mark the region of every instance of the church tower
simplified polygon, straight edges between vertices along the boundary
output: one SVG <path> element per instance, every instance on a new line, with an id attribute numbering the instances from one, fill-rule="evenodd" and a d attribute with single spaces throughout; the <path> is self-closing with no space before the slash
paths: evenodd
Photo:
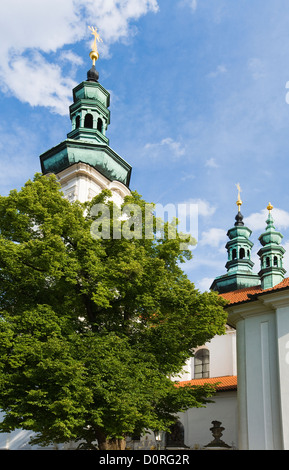
<path id="1" fill-rule="evenodd" d="M 104 189 L 111 189 L 115 203 L 121 203 L 124 197 L 130 194 L 129 186 L 131 173 L 131 166 L 114 151 L 109 145 L 109 140 L 105 134 L 110 121 L 110 94 L 98 81 L 99 75 L 95 67 L 95 61 L 99 58 L 96 43 L 100 38 L 95 28 L 90 28 L 95 38 L 90 56 L 93 65 L 87 74 L 87 79 L 73 89 L 73 103 L 70 107 L 70 117 L 73 129 L 67 134 L 67 139 L 62 142 L 55 147 L 47 151 L 40 156 L 41 168 L 43 174 L 53 173 L 57 175 L 65 196 L 71 201 L 78 200 L 82 202 L 90 200 Z"/>
<path id="2" fill-rule="evenodd" d="M 235 218 L 235 222 L 234 227 L 228 230 L 227 235 L 229 239 L 226 245 L 228 256 L 228 260 L 226 264 L 227 272 L 226 274 L 218 277 L 214 280 L 211 286 L 211 290 L 216 291 L 220 294 L 247 287 L 255 286 L 260 284 L 258 274 L 253 273 L 252 269 L 254 265 L 251 259 L 251 251 L 254 243 L 250 240 L 250 238 L 252 231 L 244 225 L 241 209 L 242 202 L 240 196 L 240 187 L 238 186 L 239 191 L 237 200 L 238 212 Z"/>
<path id="3" fill-rule="evenodd" d="M 267 210 L 269 211 L 268 218 L 266 222 L 267 225 L 266 230 L 259 238 L 262 248 L 259 250 L 258 255 L 260 257 L 261 267 L 259 274 L 261 281 L 261 285 L 262 289 L 266 289 L 271 288 L 280 283 L 284 278 L 286 272 L 283 266 L 283 257 L 285 250 L 280 244 L 282 240 L 283 236 L 281 233 L 275 230 L 272 214 L 273 206 L 269 203 Z"/>

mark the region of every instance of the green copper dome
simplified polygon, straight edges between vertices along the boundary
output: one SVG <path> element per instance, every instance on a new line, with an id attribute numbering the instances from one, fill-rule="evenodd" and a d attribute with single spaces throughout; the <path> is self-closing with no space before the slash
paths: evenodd
<path id="1" fill-rule="evenodd" d="M 283 266 L 283 258 L 285 250 L 280 244 L 282 240 L 283 236 L 281 233 L 275 230 L 273 218 L 271 212 L 273 207 L 270 203 L 267 208 L 269 212 L 266 222 L 267 226 L 265 231 L 259 238 L 262 248 L 259 250 L 258 255 L 260 257 L 261 267 L 259 274 L 261 281 L 261 285 L 264 290 L 273 287 L 283 280 L 286 272 Z"/>
<path id="2" fill-rule="evenodd" d="M 254 264 L 251 258 L 251 250 L 253 246 L 253 242 L 249 239 L 252 233 L 250 229 L 244 225 L 243 218 L 240 209 L 242 203 L 239 198 L 236 204 L 240 207 L 235 218 L 235 224 L 227 233 L 229 240 L 226 245 L 228 256 L 228 260 L 226 264 L 227 273 L 216 278 L 211 285 L 211 289 L 220 293 L 228 292 L 247 287 L 255 286 L 260 284 L 259 276 L 252 271 Z"/>
<path id="3" fill-rule="evenodd" d="M 259 238 L 259 240 L 262 245 L 263 246 L 267 245 L 271 243 L 275 244 L 280 245 L 281 241 L 282 241 L 283 235 L 279 232 L 275 230 L 274 223 L 271 212 L 270 210 L 268 218 L 266 221 L 266 225 L 267 224 L 266 230 Z"/>

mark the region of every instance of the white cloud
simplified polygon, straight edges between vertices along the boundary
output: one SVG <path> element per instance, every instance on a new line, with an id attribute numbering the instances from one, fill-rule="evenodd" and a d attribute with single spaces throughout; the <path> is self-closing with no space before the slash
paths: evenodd
<path id="1" fill-rule="evenodd" d="M 207 160 L 205 166 L 207 167 L 214 168 L 218 168 L 219 166 L 214 158 L 211 158 Z"/>
<path id="2" fill-rule="evenodd" d="M 244 219 L 244 222 L 248 228 L 249 228 L 253 231 L 261 231 L 260 234 L 266 229 L 266 221 L 268 217 L 268 210 L 265 209 L 258 213 L 254 213 Z M 274 221 L 274 225 L 276 230 L 280 230 L 285 229 L 289 227 L 289 213 L 281 209 L 275 208 L 272 212 L 272 216 Z"/>
<path id="3" fill-rule="evenodd" d="M 208 291 L 209 291 L 210 287 L 212 284 L 214 280 L 214 278 L 210 278 L 206 277 L 200 280 L 201 281 L 196 282 L 196 286 L 201 292 Z"/>
<path id="4" fill-rule="evenodd" d="M 182 182 L 183 181 L 192 180 L 196 178 L 196 175 L 193 173 L 186 173 L 185 175 L 181 177 Z"/>
<path id="5" fill-rule="evenodd" d="M 168 150 L 171 156 L 175 157 L 179 157 L 185 154 L 185 149 L 180 142 L 175 141 L 171 138 L 169 137 L 161 140 L 160 142 L 156 143 L 148 143 L 145 145 L 145 149 L 149 149 L 153 151 L 153 153 L 157 155 L 157 153 L 162 147 L 166 147 Z"/>
<path id="6" fill-rule="evenodd" d="M 284 255 L 283 262 L 283 266 L 285 269 L 288 276 L 289 270 L 289 241 L 288 241 L 284 243 L 283 246 L 286 251 Z"/>
<path id="7" fill-rule="evenodd" d="M 190 6 L 193 11 L 195 11 L 197 7 L 197 0 L 190 0 Z"/>
<path id="8" fill-rule="evenodd" d="M 211 206 L 206 200 L 198 199 L 189 199 L 181 202 L 168 204 L 164 206 L 161 204 L 156 204 L 155 210 L 157 217 L 167 220 L 172 220 L 175 216 L 179 222 L 178 231 L 183 233 L 190 234 L 198 243 L 199 237 L 199 216 L 206 217 L 211 216 L 215 211 L 215 207 Z"/>
<path id="9" fill-rule="evenodd" d="M 19 56 L 16 62 L 7 69 L 5 77 L 8 83 L 5 83 L 6 89 L 21 101 L 29 103 L 32 106 L 46 106 L 55 112 L 62 115 L 67 114 L 67 110 L 71 100 L 71 90 L 77 83 L 70 78 L 62 76 L 62 71 L 59 65 L 48 63 L 39 52 L 35 52 L 31 58 Z"/>
<path id="10" fill-rule="evenodd" d="M 118 40 L 123 40 L 135 32 L 130 22 L 151 11 L 156 12 L 158 8 L 157 0 L 40 0 L 10 0 L 1 4 L 0 29 L 1 33 L 0 50 L 0 88 L 4 91 L 33 106 L 47 106 L 55 112 L 60 114 L 67 113 L 67 107 L 71 98 L 71 88 L 75 85 L 74 81 L 64 76 L 64 72 L 60 65 L 52 64 L 45 54 L 56 52 L 63 57 L 61 50 L 64 46 L 71 45 L 87 37 L 92 42 L 93 37 L 89 38 L 88 24 L 96 25 L 103 38 L 103 51 L 107 53 L 109 45 Z M 80 64 L 81 59 L 70 53 L 70 58 L 75 66 Z"/>
<path id="11" fill-rule="evenodd" d="M 189 198 L 188 200 L 182 201 L 177 204 L 178 210 L 178 218 L 184 218 L 188 217 L 192 214 L 197 217 L 200 216 L 207 217 L 213 215 L 215 212 L 216 208 L 207 201 L 203 199 L 197 198 Z"/>
<path id="12" fill-rule="evenodd" d="M 181 0 L 180 3 L 181 6 L 185 5 L 190 7 L 193 12 L 195 12 L 197 8 L 197 0 Z"/>
<path id="13" fill-rule="evenodd" d="M 216 248 L 218 248 L 226 243 L 227 239 L 227 233 L 225 230 L 217 228 L 212 228 L 205 232 L 202 232 L 202 234 L 200 242 L 201 245 L 207 245 Z"/>
<path id="14" fill-rule="evenodd" d="M 254 79 L 254 80 L 258 80 L 262 78 L 266 75 L 265 70 L 265 65 L 263 61 L 261 59 L 257 58 L 251 58 L 248 62 L 248 68 Z"/>
<path id="15" fill-rule="evenodd" d="M 216 70 L 213 71 L 208 74 L 207 77 L 212 78 L 214 78 L 227 72 L 227 68 L 223 65 L 219 65 L 216 69 Z"/>
<path id="16" fill-rule="evenodd" d="M 216 210 L 217 209 L 213 206 L 207 201 L 203 199 L 197 198 L 199 199 L 190 199 L 186 202 L 188 203 L 195 204 L 198 206 L 198 214 L 202 216 L 206 217 L 210 216 L 214 214 Z"/>

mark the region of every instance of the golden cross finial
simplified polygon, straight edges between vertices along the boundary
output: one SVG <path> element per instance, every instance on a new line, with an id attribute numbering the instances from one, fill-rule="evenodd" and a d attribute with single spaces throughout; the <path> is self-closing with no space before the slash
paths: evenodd
<path id="1" fill-rule="evenodd" d="M 97 46 L 96 42 L 103 42 L 102 39 L 101 39 L 96 27 L 93 27 L 89 26 L 90 31 L 91 31 L 94 36 L 94 41 L 92 46 L 92 50 L 89 55 L 92 60 L 94 66 L 95 65 L 95 61 L 98 60 L 99 56 L 98 49 L 97 51 Z"/>
<path id="2" fill-rule="evenodd" d="M 273 209 L 273 207 L 271 203 L 269 203 L 267 207 L 267 209 L 269 212 L 270 213 Z"/>
<path id="3" fill-rule="evenodd" d="M 240 212 L 240 208 L 242 204 L 242 201 L 240 195 L 241 191 L 242 191 L 239 182 L 236 186 L 238 190 L 238 199 L 236 203 L 238 207 L 238 211 Z"/>

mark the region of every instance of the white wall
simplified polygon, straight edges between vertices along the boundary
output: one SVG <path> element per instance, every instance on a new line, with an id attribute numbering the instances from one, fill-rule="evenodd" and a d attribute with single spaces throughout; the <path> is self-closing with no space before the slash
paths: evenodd
<path id="1" fill-rule="evenodd" d="M 254 301 L 238 305 L 229 306 L 229 321 L 237 327 L 238 375 L 239 438 L 239 450 L 289 450 L 288 390 L 289 382 L 289 363 L 287 353 L 289 342 L 289 293 L 286 289 L 279 292 L 269 292 Z"/>
<path id="2" fill-rule="evenodd" d="M 282 427 L 283 443 L 284 449 L 289 450 L 289 399 L 288 395 L 289 387 L 289 304 L 285 305 L 281 305 L 276 312 L 276 327 L 278 350 L 278 357 L 280 388 L 280 404 L 282 420 Z"/>
<path id="3" fill-rule="evenodd" d="M 228 329 L 225 335 L 219 336 L 215 336 L 210 342 L 202 346 L 210 350 L 210 377 L 215 377 L 237 375 L 236 354 L 236 333 L 234 329 Z M 184 381 L 194 379 L 194 359 L 193 357 L 188 360 L 180 377 L 176 377 L 172 380 L 177 380 Z"/>
<path id="4" fill-rule="evenodd" d="M 57 176 L 62 188 L 63 193 L 68 200 L 73 201 L 77 200 L 81 202 L 86 202 L 90 200 L 104 189 L 112 190 L 114 202 L 119 205 L 123 202 L 124 197 L 130 194 L 130 190 L 124 185 L 118 181 L 112 181 L 112 182 L 102 175 L 95 169 L 89 165 L 82 163 L 77 163 L 67 168 L 58 174 Z"/>
<path id="5" fill-rule="evenodd" d="M 210 429 L 214 420 L 220 421 L 225 429 L 221 438 L 226 444 L 234 448 L 238 448 L 238 419 L 237 414 L 238 410 L 237 405 L 237 391 L 227 391 L 225 392 L 218 392 L 213 398 L 214 403 L 210 403 L 204 408 L 192 408 L 183 413 L 179 414 L 180 420 L 184 426 L 185 432 L 185 445 L 193 449 L 201 449 L 212 441 L 213 437 Z"/>
<path id="6" fill-rule="evenodd" d="M 236 335 L 235 330 L 229 330 L 226 335 L 214 337 L 211 342 L 205 345 L 209 349 L 210 353 L 210 377 L 216 377 L 223 376 L 236 375 Z"/>

